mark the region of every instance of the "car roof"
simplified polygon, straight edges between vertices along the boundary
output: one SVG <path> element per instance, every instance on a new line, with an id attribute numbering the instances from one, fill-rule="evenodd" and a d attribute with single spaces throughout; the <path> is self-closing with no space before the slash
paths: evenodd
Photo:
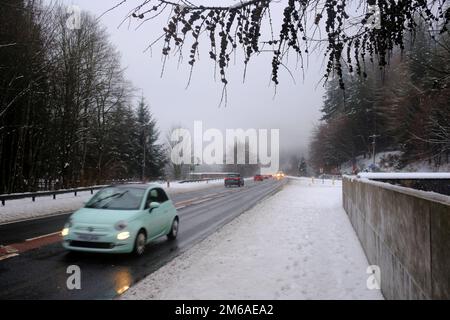
<path id="1" fill-rule="evenodd" d="M 159 187 L 158 185 L 154 184 L 148 184 L 140 183 L 142 184 L 137 183 L 135 184 L 124 184 L 112 185 L 109 187 L 124 188 L 133 188 L 146 190 L 152 188 Z"/>

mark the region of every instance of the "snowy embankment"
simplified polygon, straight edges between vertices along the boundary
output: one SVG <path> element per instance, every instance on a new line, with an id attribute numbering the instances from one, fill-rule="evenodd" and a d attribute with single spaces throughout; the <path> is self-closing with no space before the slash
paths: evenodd
<path id="1" fill-rule="evenodd" d="M 0 223 L 6 223 L 41 217 L 56 215 L 76 210 L 82 207 L 84 203 L 92 197 L 91 193 L 89 191 L 85 192 L 79 192 L 76 198 L 73 192 L 71 193 L 60 195 L 54 201 L 52 196 L 46 197 L 38 197 L 34 203 L 31 198 L 7 201 L 5 206 L 0 206 Z M 163 188 L 171 195 L 198 190 L 215 186 L 222 185 L 223 181 L 216 181 L 195 183 L 189 183 L 181 184 L 176 182 L 172 182 L 169 189 L 166 184 L 158 183 L 153 183 Z"/>
<path id="2" fill-rule="evenodd" d="M 120 298 L 125 299 L 322 299 L 382 299 L 381 291 L 371 291 L 367 289 L 367 271 L 368 263 L 360 244 L 342 207 L 340 181 L 333 185 L 333 181 L 316 181 L 314 185 L 311 179 L 296 178 L 292 180 L 283 190 L 271 198 L 266 200 L 234 220 L 216 233 L 181 255 L 133 287 Z"/>
<path id="3" fill-rule="evenodd" d="M 450 163 L 443 163 L 441 166 L 437 167 L 424 160 L 419 160 L 408 164 L 400 169 L 400 160 L 402 153 L 401 151 L 389 151 L 387 152 L 381 152 L 376 154 L 375 161 L 377 167 L 383 172 L 404 172 L 408 173 L 415 172 L 450 172 Z M 368 168 L 373 164 L 373 158 L 369 156 L 365 158 L 359 155 L 356 159 L 356 167 L 359 171 L 363 171 Z M 342 164 L 340 172 L 343 174 L 352 174 L 353 170 L 353 164 L 351 160 Z"/>

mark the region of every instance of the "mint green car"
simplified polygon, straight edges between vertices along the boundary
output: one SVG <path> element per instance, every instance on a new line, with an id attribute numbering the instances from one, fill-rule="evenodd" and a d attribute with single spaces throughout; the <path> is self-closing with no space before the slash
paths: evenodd
<path id="1" fill-rule="evenodd" d="M 176 208 L 163 189 L 155 185 L 137 184 L 135 185 L 124 185 L 107 187 L 101 190 L 88 201 L 85 206 L 72 215 L 62 231 L 63 241 L 63 247 L 71 251 L 111 253 L 134 253 L 139 256 L 143 254 L 148 243 L 163 236 L 167 236 L 172 241 L 178 236 L 179 219 Z"/>

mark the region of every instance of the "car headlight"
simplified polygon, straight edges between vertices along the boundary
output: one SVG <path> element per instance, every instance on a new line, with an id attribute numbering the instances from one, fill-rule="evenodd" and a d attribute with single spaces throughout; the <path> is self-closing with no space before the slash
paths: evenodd
<path id="1" fill-rule="evenodd" d="M 117 237 L 118 240 L 128 240 L 126 239 L 130 238 L 130 232 L 122 232 L 118 234 Z"/>
<path id="2" fill-rule="evenodd" d="M 61 231 L 61 235 L 64 237 L 68 235 L 70 231 L 71 230 L 67 227 L 66 227 Z"/>
<path id="3" fill-rule="evenodd" d="M 61 230 L 61 235 L 64 237 L 68 235 L 70 231 L 70 229 L 73 225 L 72 220 L 69 220 L 65 225 L 62 231 Z"/>
<path id="4" fill-rule="evenodd" d="M 125 229 L 126 227 L 127 229 L 128 223 L 125 221 L 120 221 L 116 223 L 114 227 L 117 231 L 121 231 Z"/>

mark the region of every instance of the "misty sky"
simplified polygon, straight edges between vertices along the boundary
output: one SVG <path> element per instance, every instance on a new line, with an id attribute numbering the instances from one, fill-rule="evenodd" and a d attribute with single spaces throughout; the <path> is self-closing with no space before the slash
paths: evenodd
<path id="1" fill-rule="evenodd" d="M 323 84 L 320 79 L 324 72 L 322 67 L 323 53 L 309 58 L 309 65 L 305 71 L 305 80 L 300 68 L 295 69 L 296 61 L 294 54 L 288 64 L 296 79 L 296 85 L 288 73 L 281 68 L 279 73 L 280 83 L 276 95 L 271 79 L 271 54 L 264 54 L 253 58 L 249 64 L 245 83 L 242 82 L 244 67 L 243 61 L 239 53 L 234 64 L 228 69 L 228 107 L 219 107 L 222 85 L 220 79 L 214 80 L 214 65 L 208 54 L 209 48 L 208 38 L 204 38 L 200 43 L 200 60 L 197 60 L 190 86 L 186 89 L 189 75 L 188 52 L 182 65 L 178 67 L 178 57 L 171 56 L 167 63 L 163 77 L 160 77 L 162 65 L 161 58 L 162 43 L 156 45 L 152 52 L 144 52 L 145 48 L 161 35 L 167 19 L 167 14 L 161 19 L 148 22 L 136 30 L 138 21 L 125 22 L 119 29 L 120 23 L 131 8 L 140 1 L 135 0 L 104 15 L 100 21 L 107 29 L 113 43 L 121 53 L 123 66 L 127 68 L 126 75 L 136 88 L 140 89 L 149 104 L 163 135 L 171 126 L 179 124 L 187 128 L 192 128 L 195 120 L 202 120 L 206 128 L 232 129 L 237 128 L 256 128 L 281 129 L 281 150 L 299 153 L 305 150 L 313 127 L 319 120 L 323 93 Z M 98 17 L 119 1 L 62 0 L 66 4 L 74 4 Z M 278 27 L 282 20 L 281 15 L 286 1 L 281 1 L 273 6 L 272 16 L 274 21 L 274 27 Z M 263 35 L 270 31 L 266 24 Z M 224 5 L 226 1 L 216 1 Z M 206 0 L 209 4 L 215 1 Z M 198 0 L 193 3 L 202 3 Z"/>

